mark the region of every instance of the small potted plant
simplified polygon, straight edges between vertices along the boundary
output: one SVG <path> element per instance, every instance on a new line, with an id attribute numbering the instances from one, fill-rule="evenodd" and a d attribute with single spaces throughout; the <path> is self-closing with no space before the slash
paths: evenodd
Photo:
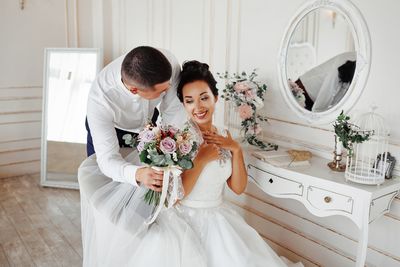
<path id="1" fill-rule="evenodd" d="M 337 171 L 345 171 L 345 164 L 341 164 L 342 154 L 342 147 L 346 149 L 348 157 L 352 157 L 353 153 L 353 143 L 361 143 L 365 141 L 369 140 L 370 136 L 373 135 L 373 131 L 364 131 L 360 129 L 360 127 L 350 122 L 350 116 L 346 115 L 342 109 L 340 114 L 335 121 L 333 125 L 335 134 L 335 141 L 334 160 L 328 164 L 331 169 Z"/>

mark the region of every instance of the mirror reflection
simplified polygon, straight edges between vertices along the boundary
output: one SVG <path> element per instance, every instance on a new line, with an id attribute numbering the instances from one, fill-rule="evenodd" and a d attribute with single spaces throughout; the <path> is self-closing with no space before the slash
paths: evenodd
<path id="1" fill-rule="evenodd" d="M 90 88 L 98 70 L 98 51 L 95 49 L 46 49 L 45 76 L 45 90 L 44 95 L 45 99 L 43 129 L 44 134 L 42 147 L 45 148 L 42 157 L 42 185 L 50 186 L 71 187 L 77 187 L 77 171 L 80 164 L 86 157 L 86 137 L 85 122 L 87 99 Z"/>
<path id="2" fill-rule="evenodd" d="M 355 49 L 354 38 L 349 23 L 341 13 L 331 9 L 325 8 L 318 8 L 309 13 L 301 19 L 290 39 L 289 46 L 287 50 L 286 66 L 287 80 L 293 95 L 299 105 L 305 109 L 314 112 L 323 112 L 335 106 L 346 94 L 352 82 L 356 67 L 357 55 Z"/>

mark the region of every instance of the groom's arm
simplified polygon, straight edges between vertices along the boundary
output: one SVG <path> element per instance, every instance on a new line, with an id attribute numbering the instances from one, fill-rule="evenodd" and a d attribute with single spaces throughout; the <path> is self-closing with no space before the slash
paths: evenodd
<path id="1" fill-rule="evenodd" d="M 94 98 L 89 98 L 88 102 L 87 113 L 88 124 L 90 128 L 99 169 L 107 176 L 111 178 L 115 181 L 129 183 L 136 186 L 138 185 L 136 179 L 136 173 L 139 167 L 124 160 L 119 151 L 120 148 L 113 121 L 113 110 L 112 110 L 101 102 L 101 100 Z"/>
<path id="2" fill-rule="evenodd" d="M 163 173 L 162 171 L 157 171 L 149 167 L 138 166 L 126 161 L 122 156 L 119 151 L 120 148 L 113 121 L 113 111 L 106 106 L 102 105 L 97 101 L 89 100 L 88 105 L 88 111 L 87 115 L 89 127 L 90 127 L 98 165 L 102 173 L 118 182 L 128 183 L 136 186 L 140 183 L 146 187 L 155 191 L 161 191 L 162 187 Z M 140 162 L 138 158 L 136 162 Z"/>

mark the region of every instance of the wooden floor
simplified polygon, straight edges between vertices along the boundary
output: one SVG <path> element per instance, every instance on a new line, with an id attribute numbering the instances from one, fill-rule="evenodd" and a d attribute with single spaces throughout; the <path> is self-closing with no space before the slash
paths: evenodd
<path id="1" fill-rule="evenodd" d="M 0 179 L 0 266 L 52 266 L 64 266 L 73 267 L 82 265 L 82 252 L 80 222 L 80 207 L 79 192 L 74 190 L 43 188 L 39 184 L 39 174 Z"/>

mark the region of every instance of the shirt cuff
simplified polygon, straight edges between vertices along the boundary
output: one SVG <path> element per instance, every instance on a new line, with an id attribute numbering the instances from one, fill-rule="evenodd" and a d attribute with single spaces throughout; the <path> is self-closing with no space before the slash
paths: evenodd
<path id="1" fill-rule="evenodd" d="M 124 179 L 126 182 L 135 186 L 139 186 L 139 185 L 136 180 L 136 173 L 138 169 L 143 167 L 144 166 L 128 165 L 124 167 L 123 172 Z"/>

